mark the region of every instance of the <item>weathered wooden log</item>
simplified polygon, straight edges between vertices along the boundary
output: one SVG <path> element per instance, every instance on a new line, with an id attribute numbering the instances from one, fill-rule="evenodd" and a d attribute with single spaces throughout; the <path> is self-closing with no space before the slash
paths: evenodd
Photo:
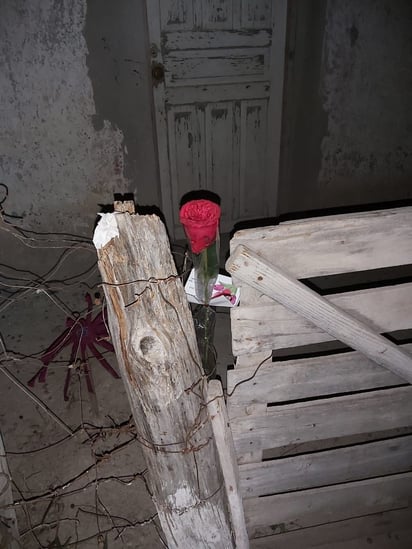
<path id="1" fill-rule="evenodd" d="M 138 435 L 146 458 L 152 495 L 169 548 L 183 549 L 204 548 L 235 548 L 235 541 L 231 529 L 227 499 L 207 407 L 206 380 L 203 373 L 197 347 L 192 317 L 181 280 L 177 275 L 164 225 L 157 216 L 142 216 L 125 213 L 105 214 L 96 229 L 94 238 L 107 302 L 109 326 L 121 373 L 129 397 Z"/>

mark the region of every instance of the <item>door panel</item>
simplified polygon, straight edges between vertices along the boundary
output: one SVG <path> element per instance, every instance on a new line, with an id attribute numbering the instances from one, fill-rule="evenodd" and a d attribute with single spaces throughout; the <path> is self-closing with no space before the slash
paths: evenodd
<path id="1" fill-rule="evenodd" d="M 195 2 L 184 0 L 160 0 L 160 5 L 157 11 L 159 12 L 160 7 L 161 21 L 161 28 L 169 30 L 190 30 L 194 25 L 194 16 L 193 3 Z M 150 6 L 151 0 L 148 0 L 148 9 Z M 158 17 L 158 14 L 154 15 Z M 152 3 L 156 3 L 156 1 Z"/>
<path id="2" fill-rule="evenodd" d="M 242 27 L 252 29 L 265 27 L 264 25 L 270 26 L 271 20 L 273 2 L 269 0 L 250 0 L 242 2 L 241 19 L 241 23 Z"/>
<path id="3" fill-rule="evenodd" d="M 267 199 L 264 186 L 259 184 L 261 178 L 262 168 L 265 164 L 266 146 L 267 114 L 267 100 L 256 100 L 254 101 L 243 101 L 241 104 L 241 149 L 240 156 L 241 160 L 240 175 L 240 187 L 239 191 L 240 201 L 240 217 L 243 219 L 248 219 L 261 217 L 266 214 L 266 203 Z"/>
<path id="4" fill-rule="evenodd" d="M 264 30 L 258 30 L 251 33 L 244 30 L 235 32 L 231 31 L 208 32 L 202 31 L 194 31 L 189 33 L 175 32 L 168 32 L 165 36 L 164 49 L 170 52 L 174 50 L 196 49 L 199 50 L 210 48 L 227 48 L 244 47 L 246 48 L 269 47 L 271 42 L 271 32 Z"/>
<path id="5" fill-rule="evenodd" d="M 160 8 L 162 29 L 173 30 L 173 29 L 188 30 L 198 27 L 203 29 L 240 28 L 252 29 L 257 28 L 271 28 L 271 23 L 273 2 L 269 0 L 160 0 Z"/>
<path id="6" fill-rule="evenodd" d="M 195 51 L 171 52 L 168 56 L 165 64 L 166 86 L 187 86 L 238 82 L 268 80 L 268 50 L 255 48 L 243 49 L 236 49 L 226 51 L 222 57 L 222 50 L 212 49 Z"/>
<path id="7" fill-rule="evenodd" d="M 168 110 L 168 120 L 171 174 L 173 195 L 173 201 L 176 203 L 182 195 L 196 188 L 204 188 L 204 169 L 202 135 L 202 114 L 199 109 L 192 105 L 178 106 Z"/>
<path id="8" fill-rule="evenodd" d="M 153 89 L 157 131 L 163 208 L 170 232 L 176 237 L 182 236 L 178 213 L 180 200 L 183 194 L 193 190 L 204 189 L 216 192 L 222 199 L 222 231 L 230 231 L 236 221 L 276 214 L 277 159 L 279 154 L 280 115 L 268 121 L 268 116 L 273 116 L 272 103 L 276 103 L 278 114 L 282 100 L 283 60 L 286 19 L 286 0 L 146 0 L 153 62 L 164 66 L 164 79 L 154 83 Z M 273 86 L 274 77 L 278 85 Z"/>
<path id="9" fill-rule="evenodd" d="M 236 209 L 236 204 L 231 204 L 233 197 L 233 182 L 234 174 L 238 172 L 238 166 L 236 166 L 235 135 L 236 130 L 235 119 L 236 115 L 234 102 L 227 102 L 225 103 L 216 103 L 207 105 L 205 110 L 206 126 L 206 188 L 221 196 L 222 204 L 230 205 L 230 207 L 224 208 L 222 212 L 222 224 L 225 225 L 231 221 L 227 217 L 229 211 Z"/>

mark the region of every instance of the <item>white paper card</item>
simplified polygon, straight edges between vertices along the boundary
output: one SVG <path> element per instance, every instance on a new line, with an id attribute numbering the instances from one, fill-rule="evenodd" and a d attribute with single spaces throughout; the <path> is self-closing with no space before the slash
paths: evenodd
<path id="1" fill-rule="evenodd" d="M 97 213 L 101 218 L 96 227 L 93 238 L 93 242 L 96 249 L 100 249 L 104 247 L 108 242 L 114 238 L 119 236 L 119 232 L 116 217 L 116 212 L 112 213 Z"/>
<path id="2" fill-rule="evenodd" d="M 234 307 L 238 305 L 240 297 L 240 289 L 233 285 L 231 277 L 219 274 L 214 287 L 212 297 L 209 303 L 211 306 L 224 307 Z M 203 303 L 199 300 L 198 300 L 195 294 L 194 275 L 194 270 L 193 268 L 185 285 L 185 290 L 189 302 L 197 304 Z"/>

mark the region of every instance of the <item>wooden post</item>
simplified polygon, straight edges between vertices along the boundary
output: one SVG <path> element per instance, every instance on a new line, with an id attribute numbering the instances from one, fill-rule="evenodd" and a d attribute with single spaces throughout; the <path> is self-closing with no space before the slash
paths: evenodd
<path id="1" fill-rule="evenodd" d="M 122 377 L 126 387 L 138 434 L 146 459 L 153 499 L 170 549 L 235 548 L 222 475 L 207 409 L 206 384 L 198 352 L 192 318 L 181 280 L 177 275 L 164 225 L 157 216 L 142 216 L 125 213 L 104 214 L 96 229 L 94 237 L 107 302 L 109 326 Z"/>

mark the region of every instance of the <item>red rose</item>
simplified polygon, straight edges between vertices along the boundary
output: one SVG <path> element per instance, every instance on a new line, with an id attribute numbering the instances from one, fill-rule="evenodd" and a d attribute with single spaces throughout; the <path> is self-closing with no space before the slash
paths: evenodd
<path id="1" fill-rule="evenodd" d="M 186 235 L 190 242 L 192 252 L 198 254 L 215 242 L 217 236 L 221 211 L 220 207 L 216 203 L 203 199 L 189 201 L 180 208 L 180 220 L 185 230 Z"/>

